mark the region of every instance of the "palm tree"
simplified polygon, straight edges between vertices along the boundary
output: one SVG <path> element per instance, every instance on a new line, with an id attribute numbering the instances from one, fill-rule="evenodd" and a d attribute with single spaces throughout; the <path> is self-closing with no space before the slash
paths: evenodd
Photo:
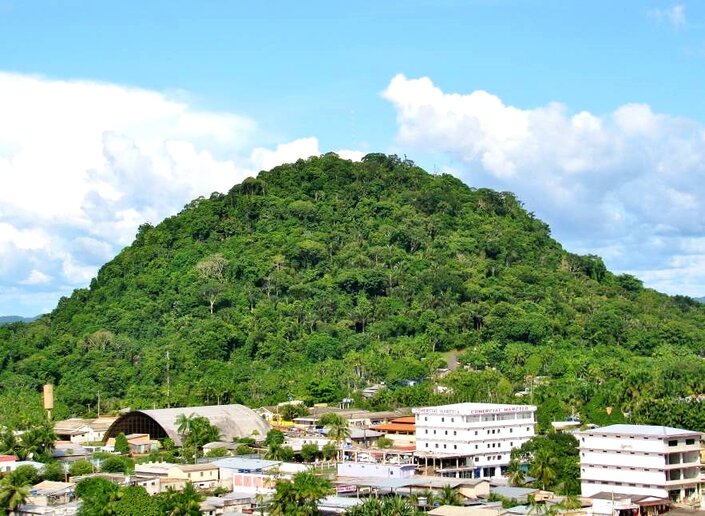
<path id="1" fill-rule="evenodd" d="M 21 460 L 25 460 L 26 456 L 21 444 L 11 429 L 7 428 L 0 434 L 0 453 L 18 456 L 17 457 Z"/>
<path id="2" fill-rule="evenodd" d="M 182 440 L 184 440 L 185 436 L 189 434 L 192 423 L 196 415 L 193 412 L 189 417 L 184 414 L 180 414 L 176 419 L 177 429 L 178 433 L 182 436 Z"/>
<path id="3" fill-rule="evenodd" d="M 530 465 L 529 472 L 536 479 L 536 483 L 543 489 L 546 490 L 556 478 L 556 473 L 554 467 L 557 461 L 555 456 L 551 454 L 545 449 L 540 449 L 535 452 Z"/>
<path id="4" fill-rule="evenodd" d="M 508 465 L 506 472 L 508 476 L 509 484 L 513 487 L 521 487 L 526 483 L 524 471 L 520 462 L 515 459 L 511 459 Z"/>
<path id="5" fill-rule="evenodd" d="M 21 446 L 25 456 L 29 458 L 44 457 L 50 456 L 51 452 L 54 448 L 54 444 L 56 440 L 56 435 L 51 425 L 44 423 L 24 432 L 21 437 Z"/>
<path id="6" fill-rule="evenodd" d="M 408 501 L 410 500 L 397 496 L 384 498 L 382 501 L 382 514 L 392 516 L 415 516 L 419 511 Z"/>
<path id="7" fill-rule="evenodd" d="M 220 430 L 214 425 L 212 425 L 208 419 L 204 417 L 191 417 L 188 433 L 184 439 L 185 444 L 191 444 L 196 447 L 197 451 L 201 449 L 206 443 L 216 441 L 220 439 Z"/>
<path id="8" fill-rule="evenodd" d="M 182 491 L 176 491 L 170 488 L 164 494 L 160 495 L 160 508 L 163 513 L 172 516 L 196 516 L 201 514 L 200 507 L 200 503 L 204 498 L 196 491 L 192 483 L 188 482 Z"/>
<path id="9" fill-rule="evenodd" d="M 328 479 L 316 475 L 308 471 L 295 474 L 292 481 L 284 480 L 277 481 L 274 494 L 269 509 L 273 516 L 312 516 L 318 514 L 317 502 L 330 493 L 332 485 Z"/>
<path id="10" fill-rule="evenodd" d="M 10 511 L 10 513 L 14 513 L 18 506 L 26 502 L 30 494 L 30 487 L 20 482 L 14 481 L 15 477 L 10 476 L 3 479 L 0 483 L 0 507 Z"/>
<path id="11" fill-rule="evenodd" d="M 397 496 L 378 499 L 379 498 L 368 498 L 362 503 L 349 509 L 345 513 L 346 516 L 414 516 L 423 513 L 418 510 L 410 499 L 407 499 Z"/>
<path id="12" fill-rule="evenodd" d="M 441 505 L 461 505 L 461 499 L 459 494 L 450 485 L 442 486 L 441 492 L 437 494 L 436 501 Z"/>
<path id="13" fill-rule="evenodd" d="M 327 429 L 327 436 L 334 441 L 339 448 L 340 448 L 342 442 L 351 437 L 351 431 L 348 422 L 345 418 L 336 415 L 338 418 L 330 418 L 325 428 Z"/>
<path id="14" fill-rule="evenodd" d="M 566 496 L 561 504 L 559 504 L 562 509 L 571 510 L 579 509 L 582 507 L 582 503 L 578 497 L 574 495 Z"/>

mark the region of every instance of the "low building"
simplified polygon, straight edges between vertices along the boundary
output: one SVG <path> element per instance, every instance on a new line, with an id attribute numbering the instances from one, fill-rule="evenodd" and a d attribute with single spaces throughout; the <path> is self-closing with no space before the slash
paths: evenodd
<path id="1" fill-rule="evenodd" d="M 348 421 L 348 425 L 352 428 L 364 429 L 376 425 L 386 423 L 393 419 L 408 415 L 408 411 L 385 411 L 373 412 L 365 410 L 349 409 L 342 409 L 334 407 L 312 407 L 308 415 L 299 417 L 293 419 L 293 423 L 298 427 L 307 430 L 314 430 L 320 427 L 318 420 L 325 414 L 334 413 L 342 417 Z"/>
<path id="2" fill-rule="evenodd" d="M 130 453 L 135 455 L 146 454 L 159 449 L 160 445 L 159 441 L 150 438 L 149 434 L 144 434 L 137 433 L 133 434 L 125 435 L 130 451 Z M 112 437 L 107 439 L 105 446 L 105 450 L 113 451 L 115 446 L 115 438 Z"/>
<path id="3" fill-rule="evenodd" d="M 160 481 L 160 492 L 165 491 L 164 486 L 168 484 L 167 480 L 177 480 L 184 483 L 191 482 L 196 489 L 213 489 L 218 487 L 220 478 L 218 466 L 212 463 L 202 464 L 177 464 L 162 462 L 149 462 L 135 465 L 135 475 L 143 477 L 157 477 Z"/>
<path id="4" fill-rule="evenodd" d="M 180 464 L 168 470 L 167 478 L 182 479 L 192 483 L 196 489 L 207 490 L 216 488 L 219 484 L 219 466 L 211 464 L 190 464 L 184 465 Z"/>
<path id="5" fill-rule="evenodd" d="M 356 462 L 349 461 L 337 463 L 337 475 L 341 477 L 387 478 L 409 478 L 415 475 L 416 467 L 414 464 L 396 464 L 369 462 Z"/>
<path id="6" fill-rule="evenodd" d="M 29 496 L 27 500 L 27 505 L 32 505 L 44 507 L 66 504 L 74 500 L 74 490 L 75 484 L 71 482 L 58 482 L 45 480 L 31 487 Z"/>
<path id="7" fill-rule="evenodd" d="M 16 468 L 17 458 L 13 455 L 0 455 L 0 473 L 6 473 L 12 471 Z"/>
<path id="8" fill-rule="evenodd" d="M 58 421 L 54 423 L 54 431 L 58 439 L 80 444 L 103 441 L 105 433 L 108 429 L 117 419 L 117 417 L 101 417 L 94 419 L 71 418 L 66 420 Z"/>
<path id="9" fill-rule="evenodd" d="M 670 510 L 670 500 L 647 496 L 631 495 L 609 492 L 594 493 L 590 498 L 592 503 L 591 514 L 595 516 L 632 516 L 635 514 L 646 516 L 656 516 Z"/>
<path id="10" fill-rule="evenodd" d="M 234 492 L 248 492 L 250 493 L 271 492 L 282 464 L 280 461 L 274 461 L 244 458 L 240 457 L 230 457 L 211 462 L 212 465 L 219 468 L 219 476 L 224 487 L 231 487 Z"/>
<path id="11" fill-rule="evenodd" d="M 426 467 L 430 464 L 434 474 L 444 474 L 439 469 L 457 469 L 457 477 L 488 478 L 503 475 L 510 460 L 510 453 L 534 436 L 536 406 L 529 405 L 517 405 L 474 403 L 460 403 L 440 406 L 417 408 L 413 409 L 415 420 L 416 450 L 420 461 Z M 436 470 L 437 462 L 441 466 Z"/>
<path id="12" fill-rule="evenodd" d="M 393 441 L 393 446 L 405 448 L 408 447 L 415 447 L 416 439 L 415 416 L 402 416 L 404 417 L 393 418 L 389 422 L 377 425 L 371 427 L 372 430 L 383 433 L 385 437 Z"/>
<path id="13" fill-rule="evenodd" d="M 679 502 L 701 503 L 702 487 L 700 453 L 702 433 L 662 426 L 617 424 L 576 433 L 580 446 L 581 488 L 583 496 L 591 497 L 600 492 L 639 496 L 647 496 Z"/>

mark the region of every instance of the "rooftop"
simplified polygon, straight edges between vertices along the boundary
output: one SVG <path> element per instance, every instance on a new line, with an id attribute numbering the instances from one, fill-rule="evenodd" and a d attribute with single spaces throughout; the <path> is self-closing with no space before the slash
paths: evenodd
<path id="1" fill-rule="evenodd" d="M 371 427 L 371 430 L 382 432 L 409 432 L 413 434 L 415 431 L 415 424 L 399 423 L 387 423 Z"/>
<path id="2" fill-rule="evenodd" d="M 518 405 L 504 404 L 482 403 L 474 403 L 469 402 L 465 403 L 461 403 L 427 407 L 415 408 L 411 410 L 415 414 L 471 414 L 513 412 L 526 411 L 535 411 L 536 407 L 532 405 Z"/>
<path id="3" fill-rule="evenodd" d="M 586 433 L 596 434 L 594 433 L 621 435 L 634 435 L 652 437 L 667 437 L 694 434 L 703 435 L 696 432 L 688 430 L 662 426 L 643 425 L 623 424 L 615 424 L 609 426 L 597 428 L 586 431 Z"/>
<path id="4" fill-rule="evenodd" d="M 31 487 L 31 495 L 53 495 L 60 494 L 73 488 L 75 484 L 70 482 L 69 483 L 65 482 L 51 481 L 45 480 Z"/>
<path id="5" fill-rule="evenodd" d="M 452 478 L 448 477 L 427 476 L 414 476 L 406 478 L 385 478 L 371 477 L 367 478 L 355 477 L 340 477 L 333 483 L 345 485 L 354 485 L 360 487 L 371 487 L 379 489 L 388 489 L 393 490 L 406 488 L 433 489 L 440 489 L 446 486 L 453 488 L 460 486 L 474 486 L 489 481 L 485 479 Z"/>
<path id="6" fill-rule="evenodd" d="M 496 486 L 491 488 L 491 493 L 510 499 L 519 499 L 527 497 L 539 491 L 539 489 L 533 488 L 526 488 L 506 486 Z"/>
<path id="7" fill-rule="evenodd" d="M 245 458 L 231 457 L 229 458 L 225 458 L 214 461 L 211 464 L 215 465 L 221 468 L 232 469 L 241 472 L 257 472 L 272 468 L 281 464 L 281 462 L 277 461 L 255 459 Z"/>
<path id="8" fill-rule="evenodd" d="M 207 470 L 214 470 L 219 469 L 217 465 L 213 464 L 179 464 L 175 466 L 182 471 L 187 472 Z"/>

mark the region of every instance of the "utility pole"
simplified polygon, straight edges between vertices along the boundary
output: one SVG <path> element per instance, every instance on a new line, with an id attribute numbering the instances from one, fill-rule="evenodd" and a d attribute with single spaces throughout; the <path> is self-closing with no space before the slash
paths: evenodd
<path id="1" fill-rule="evenodd" d="M 166 353 L 166 378 L 167 394 L 166 399 L 167 397 L 167 407 L 170 407 L 170 381 L 169 358 L 170 360 L 169 350 L 167 350 Z"/>

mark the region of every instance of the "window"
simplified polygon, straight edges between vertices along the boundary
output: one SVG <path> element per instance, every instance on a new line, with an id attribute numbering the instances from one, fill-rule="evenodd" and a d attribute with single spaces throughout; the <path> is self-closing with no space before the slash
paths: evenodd
<path id="1" fill-rule="evenodd" d="M 478 435 L 478 432 L 477 429 L 474 433 L 474 435 Z"/>
<path id="2" fill-rule="evenodd" d="M 445 444 L 443 444 L 443 448 L 446 449 L 447 447 L 447 445 Z"/>
<path id="3" fill-rule="evenodd" d="M 457 445 L 454 445 L 454 449 L 457 450 Z"/>
<path id="4" fill-rule="evenodd" d="M 475 448 L 476 449 L 478 449 L 478 445 L 476 443 Z"/>
<path id="5" fill-rule="evenodd" d="M 693 445 L 695 444 L 695 440 L 693 439 L 686 439 L 686 445 Z"/>
<path id="6" fill-rule="evenodd" d="M 428 448 L 429 447 L 429 443 L 425 443 L 425 447 Z"/>
<path id="7" fill-rule="evenodd" d="M 456 436 L 457 435 L 457 431 L 453 431 L 453 435 Z"/>
<path id="8" fill-rule="evenodd" d="M 509 429 L 510 433 L 513 433 L 513 428 L 511 428 Z"/>
<path id="9" fill-rule="evenodd" d="M 428 429 L 425 429 L 424 433 L 425 431 L 425 434 L 428 434 Z"/>
<path id="10" fill-rule="evenodd" d="M 426 417 L 424 417 L 424 421 L 428 421 L 428 418 Z"/>
<path id="11" fill-rule="evenodd" d="M 441 422 L 444 422 L 445 420 L 443 416 L 441 419 Z"/>
<path id="12" fill-rule="evenodd" d="M 446 429 L 445 431 L 445 435 L 448 435 L 448 431 Z"/>
<path id="13" fill-rule="evenodd" d="M 438 448 L 439 446 L 437 442 L 435 445 L 435 448 Z"/>
<path id="14" fill-rule="evenodd" d="M 454 418 L 451 418 L 451 422 L 454 422 Z"/>
<path id="15" fill-rule="evenodd" d="M 479 457 L 476 457 L 474 458 L 475 462 L 479 462 Z"/>
<path id="16" fill-rule="evenodd" d="M 670 440 L 668 443 L 669 447 L 674 447 L 678 445 L 678 440 Z"/>

